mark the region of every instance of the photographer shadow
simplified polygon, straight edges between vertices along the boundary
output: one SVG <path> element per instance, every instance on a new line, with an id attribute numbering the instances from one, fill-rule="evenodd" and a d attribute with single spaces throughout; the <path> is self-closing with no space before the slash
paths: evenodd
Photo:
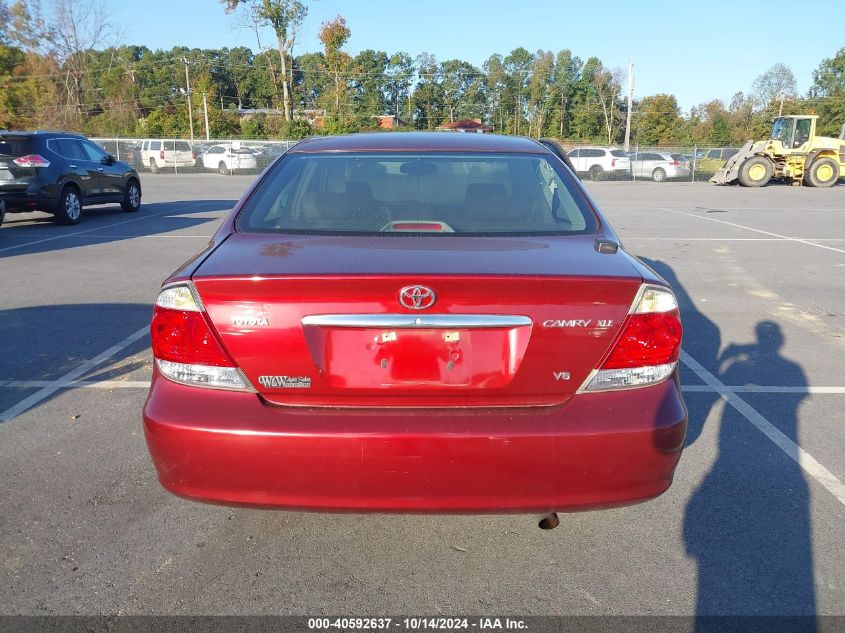
<path id="1" fill-rule="evenodd" d="M 764 621 L 768 631 L 817 631 L 809 488 L 801 467 L 732 406 L 725 402 L 720 411 L 717 459 L 687 503 L 682 531 L 686 551 L 697 563 L 696 631 L 756 630 L 763 622 L 745 619 L 763 616 L 792 616 Z M 660 261 L 643 260 L 672 285 L 679 302 L 685 333 L 684 350 L 726 386 L 776 385 L 803 388 L 808 383 L 801 366 L 781 355 L 785 337 L 777 322 L 762 320 L 755 325 L 756 341 L 746 344 L 729 343 L 722 349 L 720 328 L 699 310 L 671 267 Z M 798 446 L 799 408 L 807 392 L 766 395 L 769 421 Z M 689 411 L 689 429 L 685 446 L 689 447 L 701 440 L 705 425 L 721 396 L 713 390 L 685 393 Z M 747 401 L 754 396 L 738 394 Z"/>
<path id="2" fill-rule="evenodd" d="M 725 404 L 720 422 L 718 458 L 687 506 L 684 524 L 684 539 L 687 552 L 698 560 L 698 592 L 696 613 L 700 616 L 725 615 L 758 615 L 814 616 L 816 612 L 808 484 L 798 463 L 764 439 L 759 431 L 733 407 Z M 771 321 L 759 321 L 755 329 L 757 340 L 753 344 L 728 344 L 718 359 L 721 382 L 730 386 L 777 384 L 793 387 L 807 387 L 807 381 L 801 367 L 781 355 L 784 338 L 779 325 Z M 798 444 L 798 409 L 806 393 L 777 394 L 778 409 L 772 423 L 794 443 Z M 790 631 L 815 631 L 815 622 L 812 617 L 803 617 L 788 623 Z M 701 619 L 698 630 L 720 630 L 721 624 Z"/>

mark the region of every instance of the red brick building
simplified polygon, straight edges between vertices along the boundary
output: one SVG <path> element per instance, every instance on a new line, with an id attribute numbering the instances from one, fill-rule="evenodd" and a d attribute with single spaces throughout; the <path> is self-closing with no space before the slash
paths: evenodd
<path id="1" fill-rule="evenodd" d="M 438 127 L 436 130 L 443 131 L 469 133 L 486 133 L 491 132 L 493 128 L 482 123 L 477 119 L 464 119 L 449 123 L 445 123 Z"/>

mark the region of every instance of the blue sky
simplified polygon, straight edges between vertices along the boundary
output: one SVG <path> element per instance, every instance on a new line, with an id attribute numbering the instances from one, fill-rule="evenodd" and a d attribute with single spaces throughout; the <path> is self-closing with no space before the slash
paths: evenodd
<path id="1" fill-rule="evenodd" d="M 414 56 L 424 51 L 436 55 L 439 60 L 459 58 L 480 66 L 491 53 L 507 53 L 519 45 L 531 50 L 568 48 L 583 59 L 595 55 L 608 67 L 626 67 L 629 59 L 635 63 L 636 97 L 663 92 L 675 94 L 683 110 L 714 97 L 728 100 L 736 91 L 749 91 L 755 78 L 776 62 L 787 63 L 796 75 L 799 91 L 806 92 L 812 81 L 812 72 L 823 58 L 832 57 L 845 42 L 842 29 L 845 0 L 803 0 L 799 3 L 776 0 L 756 4 L 742 0 L 578 0 L 522 0 L 311 0 L 308 18 L 296 42 L 295 55 L 321 49 L 317 33 L 321 22 L 343 14 L 352 33 L 346 48 L 351 55 L 368 48 L 392 52 L 405 51 Z M 107 6 L 123 30 L 125 41 L 165 49 L 178 45 L 202 48 L 244 45 L 256 49 L 254 34 L 235 28 L 235 17 L 225 14 L 218 0 L 145 0 L 138 2 L 108 0 Z"/>

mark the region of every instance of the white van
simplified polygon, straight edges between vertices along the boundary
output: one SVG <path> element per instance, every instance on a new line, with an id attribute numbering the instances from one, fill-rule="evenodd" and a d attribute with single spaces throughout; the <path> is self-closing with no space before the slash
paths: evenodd
<path id="1" fill-rule="evenodd" d="M 193 168 L 196 163 L 196 155 L 188 141 L 176 140 L 144 140 L 141 144 L 141 158 L 142 166 L 148 169 L 153 173 L 158 173 L 161 169 L 170 168 Z"/>

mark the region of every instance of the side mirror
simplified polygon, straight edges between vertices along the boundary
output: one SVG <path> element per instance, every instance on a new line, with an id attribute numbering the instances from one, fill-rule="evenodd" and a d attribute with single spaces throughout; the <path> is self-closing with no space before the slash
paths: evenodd
<path id="1" fill-rule="evenodd" d="M 108 155 L 104 157 L 101 159 L 101 163 L 107 165 L 111 165 L 115 163 L 116 159 L 113 155 L 109 154 Z"/>

